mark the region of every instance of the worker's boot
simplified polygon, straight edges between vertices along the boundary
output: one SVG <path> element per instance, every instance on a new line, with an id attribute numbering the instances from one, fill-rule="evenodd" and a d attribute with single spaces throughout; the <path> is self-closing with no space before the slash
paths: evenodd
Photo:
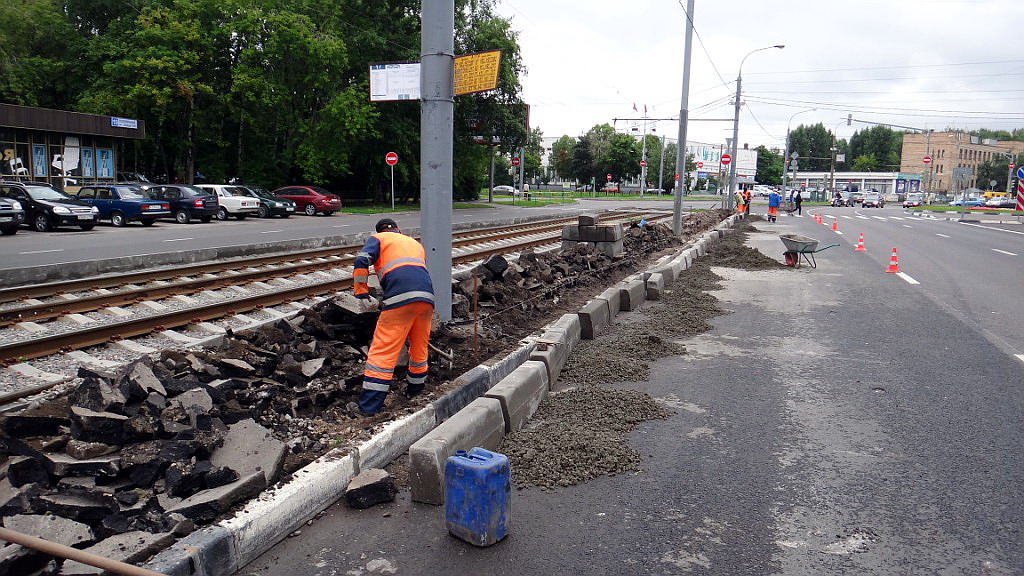
<path id="1" fill-rule="evenodd" d="M 408 384 L 404 393 L 407 398 L 413 398 L 417 396 L 422 393 L 425 387 L 423 384 L 414 385 L 412 384 Z"/>

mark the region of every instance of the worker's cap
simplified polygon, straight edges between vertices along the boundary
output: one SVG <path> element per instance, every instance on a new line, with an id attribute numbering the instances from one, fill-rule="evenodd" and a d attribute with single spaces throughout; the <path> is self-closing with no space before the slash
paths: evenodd
<path id="1" fill-rule="evenodd" d="M 398 226 L 396 222 L 389 218 L 383 218 L 376 223 L 375 230 L 377 233 L 387 231 L 398 230 Z"/>

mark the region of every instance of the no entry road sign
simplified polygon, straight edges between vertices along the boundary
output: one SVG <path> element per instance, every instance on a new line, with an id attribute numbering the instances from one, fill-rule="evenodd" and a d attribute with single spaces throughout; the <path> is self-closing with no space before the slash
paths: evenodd
<path id="1" fill-rule="evenodd" d="M 398 157 L 397 153 L 393 152 L 387 152 L 385 159 L 386 163 L 390 166 L 396 165 L 398 161 Z"/>
<path id="2" fill-rule="evenodd" d="M 721 157 L 721 163 L 724 165 L 729 165 L 732 159 L 730 154 L 723 154 Z"/>

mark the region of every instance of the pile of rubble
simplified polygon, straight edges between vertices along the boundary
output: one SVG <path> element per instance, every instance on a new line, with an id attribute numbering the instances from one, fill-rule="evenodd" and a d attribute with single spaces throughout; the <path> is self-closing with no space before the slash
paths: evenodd
<path id="1" fill-rule="evenodd" d="M 227 334 L 219 348 L 191 351 L 164 351 L 157 358 L 145 357 L 115 372 L 80 369 L 78 386 L 59 400 L 0 418 L 0 513 L 4 527 L 128 562 L 140 562 L 201 524 L 212 522 L 297 469 L 335 447 L 351 445 L 372 434 L 372 428 L 390 415 L 354 421 L 343 408 L 359 392 L 363 366 L 377 314 L 361 312 L 351 295 L 335 298 L 247 334 Z M 438 328 L 431 341 L 450 351 L 455 364 L 442 369 L 433 357 L 427 394 L 413 400 L 392 393 L 386 406 L 390 414 L 412 409 L 444 391 L 447 380 L 508 347 L 591 294 L 592 290 L 577 290 L 635 271 L 648 255 L 681 243 L 664 225 L 634 224 L 620 232 L 621 255 L 581 241 L 554 253 L 523 252 L 515 261 L 496 256 L 455 280 L 453 287 L 453 323 Z M 62 563 L 14 544 L 0 548 L 0 574 L 94 574 L 97 570 L 70 561 Z M 687 218 L 687 233 L 696 233 L 718 222 L 718 213 Z M 458 328 L 478 316 L 473 348 L 468 331 Z"/>

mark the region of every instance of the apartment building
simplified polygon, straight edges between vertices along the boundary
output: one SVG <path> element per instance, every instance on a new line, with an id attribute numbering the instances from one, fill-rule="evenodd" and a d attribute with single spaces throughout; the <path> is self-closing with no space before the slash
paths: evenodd
<path id="1" fill-rule="evenodd" d="M 977 176 L 977 169 L 979 165 L 992 160 L 1009 160 L 1010 156 L 1024 152 L 1024 142 L 983 140 L 962 131 L 944 131 L 946 132 L 916 133 L 904 133 L 900 172 L 921 174 L 924 191 L 941 194 L 950 194 L 971 187 L 978 187 Z M 954 181 L 954 176 L 961 173 L 963 168 L 969 169 L 970 175 L 958 181 Z M 925 164 L 925 157 L 931 158 L 931 163 Z"/>

